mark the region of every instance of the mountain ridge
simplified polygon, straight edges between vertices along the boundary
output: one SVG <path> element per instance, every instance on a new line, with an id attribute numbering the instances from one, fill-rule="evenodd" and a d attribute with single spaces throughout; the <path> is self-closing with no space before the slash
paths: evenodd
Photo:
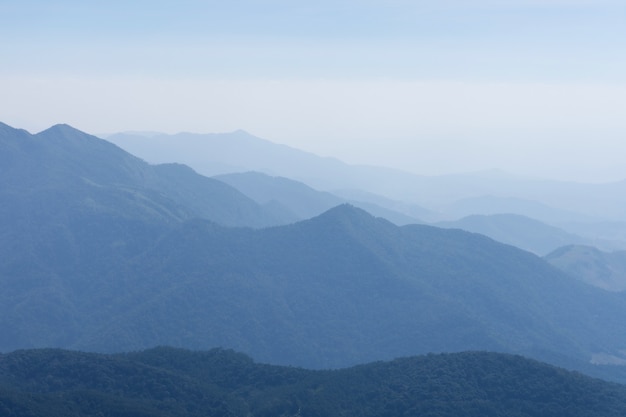
<path id="1" fill-rule="evenodd" d="M 591 378 L 518 356 L 483 352 L 469 352 L 409 357 L 329 371 L 319 371 L 259 364 L 242 354 L 227 350 L 193 351 L 161 347 L 143 351 L 112 355 L 93 354 L 49 349 L 20 351 L 0 356 L 0 408 L 7 417 L 58 417 L 72 415 L 91 417 L 106 415 L 159 416 L 163 417 L 220 415 L 293 416 L 310 417 L 336 415 L 365 417 L 407 415 L 426 415 L 440 417 L 468 416 L 521 417 L 617 417 L 626 413 L 626 387 Z"/>
<path id="2" fill-rule="evenodd" d="M 591 243 L 588 239 L 566 232 L 566 231 L 531 218 L 516 214 L 502 213 L 490 215 L 470 215 L 455 221 L 439 222 L 433 224 L 434 226 L 448 228 L 457 228 L 486 235 L 494 239 L 534 253 L 541 256 L 545 255 L 562 246 L 569 244 Z"/>
<path id="3" fill-rule="evenodd" d="M 197 174 L 190 168 L 184 168 L 180 165 L 153 166 L 107 141 L 85 133 L 61 123 L 34 135 L 24 132 L 18 138 L 4 137 L 4 143 L 20 147 L 29 146 L 30 152 L 20 155 L 6 155 L 16 161 L 21 159 L 22 165 L 12 164 L 11 169 L 4 178 L 13 180 L 18 177 L 20 182 L 28 181 L 22 186 L 34 189 L 59 184 L 71 184 L 78 190 L 88 193 L 90 188 L 103 187 L 136 194 L 146 201 L 161 201 L 159 205 L 178 206 L 178 209 L 164 209 L 163 213 L 180 211 L 185 206 L 184 211 L 173 216 L 176 220 L 197 216 L 225 222 L 231 225 L 265 226 L 279 223 L 272 213 L 267 212 L 243 194 L 221 182 Z M 224 205 L 238 206 L 241 210 L 225 210 L 201 195 L 211 196 Z M 201 194 L 186 187 L 192 181 L 196 190 L 203 189 Z M 177 180 L 171 171 L 177 171 Z M 160 175 L 164 171 L 170 171 L 167 175 Z M 7 187 L 16 185 L 6 183 Z"/>
<path id="4" fill-rule="evenodd" d="M 553 265 L 574 277 L 582 281 L 606 290 L 620 292 L 626 290 L 626 251 L 619 251 L 607 252 L 591 246 L 585 245 L 569 245 L 557 249 L 545 256 L 545 259 Z"/>
<path id="5" fill-rule="evenodd" d="M 159 142 L 153 139 L 120 135 L 108 136 L 110 140 L 138 155 L 152 155 L 162 159 L 155 159 L 151 162 L 184 162 L 206 175 L 251 171 L 259 171 L 271 175 L 288 177 L 305 183 L 317 189 L 331 192 L 338 189 L 352 189 L 363 190 L 389 198 L 423 206 L 436 211 L 459 200 L 491 195 L 539 202 L 560 210 L 569 210 L 579 217 L 591 217 L 603 220 L 624 220 L 623 207 L 626 203 L 623 197 L 626 180 L 602 184 L 589 184 L 550 180 L 543 180 L 479 173 L 463 175 L 424 176 L 384 167 L 345 164 L 338 160 L 331 160 L 253 136 L 255 144 L 254 152 L 250 153 L 243 144 L 237 148 L 237 143 L 230 143 L 228 151 L 213 144 L 220 134 L 188 134 L 189 141 L 184 140 L 184 134 L 160 136 Z M 231 167 L 220 172 L 219 164 L 215 166 L 215 159 Z M 231 138 L 237 138 L 231 133 L 223 135 Z M 580 196 L 594 196 L 590 200 Z M 189 144 L 192 138 L 198 144 Z M 153 153 L 159 148 L 158 154 Z"/>
<path id="6" fill-rule="evenodd" d="M 466 348 L 535 353 L 542 349 L 561 354 L 579 349 L 579 360 L 616 342 L 603 330 L 617 324 L 608 319 L 623 303 L 559 273 L 538 257 L 477 234 L 418 225 L 399 227 L 348 205 L 343 205 L 315 218 L 291 225 L 251 231 L 225 229 L 216 225 L 192 222 L 135 261 L 137 266 L 113 274 L 118 277 L 131 276 L 138 282 L 149 282 L 159 275 L 163 289 L 133 301 L 134 306 L 143 306 L 130 320 L 119 318 L 118 324 L 135 322 L 134 330 L 112 329 L 101 331 L 84 347 L 101 345 L 104 340 L 124 340 L 123 335 L 158 326 L 163 328 L 166 311 L 159 308 L 151 314 L 151 303 L 165 294 L 178 294 L 176 299 L 184 299 L 197 316 L 212 317 L 211 309 L 220 304 L 227 308 L 228 326 L 238 344 L 229 346 L 274 363 L 290 359 L 286 364 L 314 364 L 318 359 L 332 367 L 340 363 L 341 352 L 357 340 L 366 341 L 372 351 L 359 353 L 360 362 L 370 359 L 386 344 L 388 355 Z M 205 344 L 217 344 L 216 333 L 225 331 L 224 322 L 203 322 L 189 329 L 192 333 L 207 336 Z M 315 339 L 333 341 L 313 346 L 302 345 L 299 337 L 306 334 Z M 242 324 L 249 320 L 258 324 L 253 343 Z M 228 293 L 228 308 L 215 289 L 223 291 L 233 284 L 242 288 Z M 527 332 L 542 334 L 545 340 L 528 338 Z M 149 344 L 168 344 L 167 339 L 150 339 Z M 282 345 L 279 356 L 272 352 L 271 344 Z M 512 261 L 517 265 L 515 274 L 508 273 Z M 559 305 L 554 305 L 554 294 L 559 294 Z M 147 270 L 144 265 L 153 265 L 158 258 L 159 264 Z M 334 320 L 333 327 L 323 327 L 330 320 Z M 247 305 L 247 310 L 238 309 L 236 305 Z M 528 305 L 536 309 L 528 316 Z M 198 299 L 206 286 L 205 298 Z M 605 320 L 602 332 L 597 325 Z M 213 327 L 213 337 L 205 332 Z M 274 300 L 271 307 L 265 303 L 269 299 Z M 148 317 L 160 317 L 155 323 Z M 249 298 L 252 290 L 258 297 Z M 106 287 L 97 291 L 105 295 Z M 588 335 L 581 339 L 581 331 Z"/>
<path id="7" fill-rule="evenodd" d="M 398 225 L 422 222 L 415 217 L 399 211 L 384 207 L 371 201 L 361 201 L 357 198 L 351 199 L 342 198 L 333 193 L 326 191 L 319 191 L 303 183 L 283 177 L 275 177 L 259 172 L 246 172 L 244 173 L 223 174 L 212 177 L 232 186 L 262 205 L 276 204 L 293 213 L 294 220 L 302 220 L 316 216 L 340 204 L 347 203 L 360 207 L 376 216 L 384 217 Z"/>

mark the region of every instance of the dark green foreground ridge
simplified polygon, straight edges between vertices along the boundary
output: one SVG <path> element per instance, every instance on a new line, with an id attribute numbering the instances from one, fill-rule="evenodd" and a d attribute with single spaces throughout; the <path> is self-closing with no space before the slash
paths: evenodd
<path id="1" fill-rule="evenodd" d="M 0 415 L 7 417 L 134 416 L 388 416 L 478 416 L 605 417 L 626 415 L 626 386 L 595 379 L 514 355 L 478 352 L 426 355 L 373 363 L 340 370 L 315 370 L 259 364 L 242 354 L 220 349 L 200 352 L 169 348 L 157 348 L 137 353 L 107 355 L 51 349 L 18 351 L 0 356 Z"/>

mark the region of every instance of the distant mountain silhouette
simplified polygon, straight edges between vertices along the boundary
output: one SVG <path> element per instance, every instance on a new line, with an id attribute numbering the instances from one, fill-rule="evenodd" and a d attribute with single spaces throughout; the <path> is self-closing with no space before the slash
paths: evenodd
<path id="1" fill-rule="evenodd" d="M 255 171 L 300 181 L 321 191 L 343 190 L 341 196 L 346 197 L 343 191 L 366 192 L 384 197 L 374 203 L 381 206 L 425 221 L 452 220 L 472 214 L 484 214 L 511 213 L 523 215 L 558 226 L 554 221 L 626 221 L 626 215 L 623 209 L 626 204 L 626 181 L 602 184 L 590 184 L 523 178 L 496 171 L 436 176 L 423 176 L 388 168 L 347 164 L 332 158 L 326 158 L 256 137 L 243 131 L 220 134 L 199 134 L 183 133 L 172 135 L 115 134 L 105 138 L 152 163 L 174 162 L 185 163 L 204 175 L 214 175 L 240 172 Z M 443 211 L 439 217 L 430 217 L 400 210 L 398 206 L 381 204 L 385 200 L 400 201 L 407 206 L 416 205 L 425 207 L 434 213 Z M 492 204 L 484 200 L 480 210 L 467 211 L 460 206 L 472 201 L 476 203 L 487 198 L 492 199 Z M 507 210 L 492 211 L 494 201 L 501 205 L 506 202 Z M 361 197 L 354 200 L 366 202 Z M 535 212 L 539 207 L 541 216 Z"/>
<path id="2" fill-rule="evenodd" d="M 258 172 L 246 172 L 220 175 L 213 177 L 230 185 L 260 204 L 265 205 L 272 203 L 280 205 L 293 214 L 294 218 L 301 220 L 316 216 L 346 201 L 330 193 L 318 191 L 300 182 L 282 177 L 276 177 Z"/>
<path id="3" fill-rule="evenodd" d="M 365 204 L 371 204 L 377 207 L 383 207 L 396 213 L 400 213 L 409 218 L 403 219 L 412 221 L 392 220 L 396 224 L 401 225 L 406 224 L 428 222 L 439 219 L 440 215 L 426 208 L 413 203 L 387 198 L 380 195 L 362 190 L 352 189 L 339 189 L 333 190 L 333 194 L 339 196 L 352 203 L 359 202 L 363 205 L 359 207 L 366 209 Z M 378 215 L 384 217 L 383 215 Z"/>
<path id="4" fill-rule="evenodd" d="M 262 172 L 274 176 L 281 176 L 295 179 L 316 186 L 322 183 L 329 185 L 328 177 L 343 178 L 347 165 L 333 158 L 324 158 L 283 145 L 272 143 L 240 130 L 232 133 L 216 134 L 203 134 L 181 133 L 174 135 L 152 135 L 148 137 L 135 134 L 116 134 L 105 137 L 106 139 L 153 163 L 180 162 L 190 165 L 200 173 L 211 176 L 228 173 L 254 171 Z"/>
<path id="5" fill-rule="evenodd" d="M 0 124 L 0 155 L 2 159 L 0 181 L 0 266 L 1 286 L 0 320 L 2 349 L 36 345 L 38 340 L 47 339 L 45 345 L 55 346 L 68 344 L 79 328 L 77 309 L 95 279 L 99 279 L 110 270 L 150 247 L 163 234 L 185 220 L 201 217 L 228 225 L 264 226 L 278 222 L 273 215 L 233 188 L 221 182 L 197 175 L 190 169 L 180 165 L 151 166 L 108 142 L 81 132 L 66 125 L 55 126 L 36 135 Z"/>
<path id="6" fill-rule="evenodd" d="M 558 249 L 547 255 L 545 259 L 553 265 L 582 281 L 595 286 L 611 291 L 622 291 L 626 290 L 626 251 L 605 252 L 593 247 L 581 245 L 569 245 Z"/>
<path id="7" fill-rule="evenodd" d="M 587 377 L 517 356 L 489 353 L 472 352 L 411 357 L 331 371 L 318 371 L 258 364 L 242 354 L 219 349 L 197 352 L 162 347 L 136 353 L 113 355 L 101 355 L 48 349 L 23 351 L 0 356 L 0 406 L 4 416 L 35 417 L 158 416 L 162 417 L 197 416 L 324 416 L 369 417 L 408 415 L 442 417 L 510 417 L 619 417 L 626 414 L 626 387 Z"/>
<path id="8" fill-rule="evenodd" d="M 575 234 L 589 239 L 592 243 L 592 245 L 606 251 L 626 250 L 626 222 L 564 222 L 560 224 L 562 228 Z"/>
<path id="9" fill-rule="evenodd" d="M 420 220 L 397 211 L 385 208 L 375 203 L 353 199 L 345 199 L 328 192 L 318 191 L 303 183 L 282 177 L 274 177 L 256 172 L 226 174 L 213 177 L 232 186 L 262 205 L 276 205 L 283 208 L 294 215 L 295 219 L 302 220 L 316 216 L 333 207 L 348 202 L 367 211 L 373 215 L 383 217 L 397 224 L 402 225 L 414 223 L 420 223 Z"/>
<path id="10" fill-rule="evenodd" d="M 280 222 L 243 194 L 221 182 L 198 175 L 187 167 L 175 164 L 152 166 L 106 141 L 84 133 L 66 125 L 58 125 L 34 135 L 2 125 L 0 144 L 6 151 L 2 153 L 7 163 L 3 165 L 3 175 L 0 180 L 4 191 L 31 195 L 35 199 L 39 192 L 76 193 L 75 197 L 65 195 L 81 207 L 98 205 L 98 193 L 110 193 L 119 199 L 117 207 L 109 206 L 106 210 L 116 210 L 118 215 L 127 216 L 135 210 L 145 218 L 157 218 L 167 221 L 178 221 L 195 217 L 202 217 L 226 225 L 266 226 Z"/>
<path id="11" fill-rule="evenodd" d="M 435 223 L 435 227 L 456 228 L 485 235 L 500 242 L 512 245 L 539 255 L 545 255 L 564 245 L 590 243 L 588 239 L 568 233 L 560 229 L 527 217 L 513 214 L 497 214 L 488 216 L 480 215 L 468 216 L 456 221 Z"/>
<path id="12" fill-rule="evenodd" d="M 500 214 L 512 214 L 527 217 L 533 219 L 552 225 L 568 222 L 590 222 L 595 220 L 593 218 L 565 210 L 555 208 L 539 202 L 517 198 L 493 196 L 482 196 L 458 200 L 446 206 L 442 210 L 443 216 L 452 219 L 457 219 L 474 215 L 481 215 L 486 216 Z"/>

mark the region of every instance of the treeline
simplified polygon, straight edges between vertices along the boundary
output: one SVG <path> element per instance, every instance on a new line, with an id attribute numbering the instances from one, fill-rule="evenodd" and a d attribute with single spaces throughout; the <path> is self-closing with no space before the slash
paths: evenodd
<path id="1" fill-rule="evenodd" d="M 340 370 L 313 371 L 296 368 L 256 364 L 247 356 L 231 351 L 218 349 L 200 352 L 169 348 L 158 348 L 136 353 L 105 355 L 49 349 L 20 351 L 0 356 L 0 415 L 4 417 L 133 416 L 273 416 L 325 417 L 330 416 L 416 416 L 445 417 L 450 416 L 513 417 L 626 416 L 626 387 L 591 378 L 518 356 L 479 352 L 427 355 L 373 363 Z"/>

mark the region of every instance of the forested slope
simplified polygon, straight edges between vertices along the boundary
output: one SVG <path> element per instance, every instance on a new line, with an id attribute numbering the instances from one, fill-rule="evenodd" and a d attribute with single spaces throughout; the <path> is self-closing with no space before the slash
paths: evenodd
<path id="1" fill-rule="evenodd" d="M 342 370 L 316 371 L 258 364 L 241 354 L 222 350 L 196 352 L 167 348 L 159 348 L 130 354 L 101 355 L 55 350 L 22 351 L 0 356 L 0 413 L 5 417 L 132 416 L 231 416 L 250 415 L 262 417 L 291 416 L 314 417 L 334 416 L 377 417 L 389 416 L 474 417 L 617 417 L 626 414 L 626 390 L 624 386 L 597 380 L 517 356 L 474 352 L 420 356 L 367 364 Z"/>

